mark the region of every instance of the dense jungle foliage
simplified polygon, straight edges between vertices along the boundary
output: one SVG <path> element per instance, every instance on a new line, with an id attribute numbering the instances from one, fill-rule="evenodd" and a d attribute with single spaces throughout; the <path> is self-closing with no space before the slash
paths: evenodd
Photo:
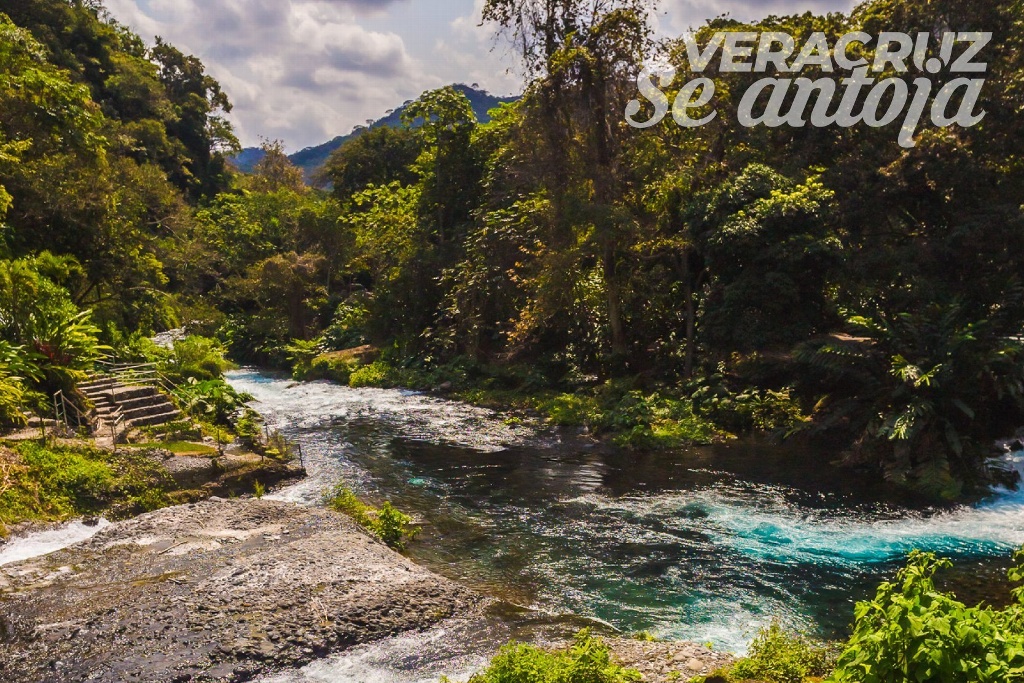
<path id="1" fill-rule="evenodd" d="M 993 31 L 981 125 L 923 129 L 910 150 L 897 145 L 895 128 L 745 128 L 736 123 L 737 98 L 758 75 L 710 70 L 719 116 L 707 126 L 631 129 L 624 116 L 644 60 L 661 56 L 684 70 L 687 56 L 681 41 L 655 42 L 643 0 L 486 0 L 483 14 L 519 49 L 529 84 L 524 96 L 481 125 L 459 89 L 428 91 L 404 112 L 405 128 L 374 128 L 337 150 L 321 173 L 329 189 L 310 188 L 276 141 L 250 175 L 233 171 L 228 158 L 239 149 L 227 119 L 229 97 L 200 63 L 158 39 L 150 44 L 111 19 L 97 0 L 0 0 L 0 422 L 13 427 L 58 389 L 70 389 L 98 357 L 131 355 L 142 336 L 181 326 L 224 343 L 233 361 L 293 369 L 299 377 L 332 377 L 358 385 L 450 386 L 469 398 L 537 408 L 561 424 L 585 425 L 637 448 L 707 441 L 750 430 L 818 438 L 853 464 L 936 495 L 956 496 L 964 482 L 978 482 L 991 439 L 1024 423 L 1024 7 L 1019 0 L 874 0 L 847 14 L 768 17 L 754 26 L 719 17 L 697 31 L 698 43 L 717 30 L 785 30 L 798 40 L 820 30 L 833 39 L 849 31 Z"/>

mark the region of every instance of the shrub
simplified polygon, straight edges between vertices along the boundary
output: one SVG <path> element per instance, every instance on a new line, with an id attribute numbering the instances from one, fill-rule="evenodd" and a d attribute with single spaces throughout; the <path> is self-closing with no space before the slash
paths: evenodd
<path id="1" fill-rule="evenodd" d="M 247 411 L 246 404 L 254 399 L 251 395 L 238 392 L 222 379 L 198 381 L 194 378 L 190 379 L 176 388 L 174 392 L 174 397 L 183 410 L 193 416 L 220 426 L 232 427 L 236 420 L 251 416 Z"/>
<path id="2" fill-rule="evenodd" d="M 721 428 L 735 432 L 761 431 L 788 434 L 807 425 L 809 419 L 803 412 L 799 402 L 793 395 L 793 390 L 787 387 L 777 391 L 771 390 L 747 389 L 737 394 L 727 387 L 723 374 L 717 374 L 697 381 L 691 398 L 696 413 L 711 420 Z"/>
<path id="3" fill-rule="evenodd" d="M 352 491 L 340 483 L 331 493 L 328 500 L 328 506 L 336 511 L 347 515 L 362 526 L 369 528 L 371 525 L 371 517 L 369 513 L 372 508 L 360 501 Z"/>
<path id="4" fill-rule="evenodd" d="M 503 647 L 484 671 L 472 677 L 469 683 L 632 683 L 642 680 L 639 671 L 624 668 L 612 662 L 610 650 L 601 640 L 591 635 L 588 629 L 578 633 L 572 646 L 568 650 L 551 652 L 526 644 L 510 644 Z"/>
<path id="5" fill-rule="evenodd" d="M 240 416 L 236 421 L 234 427 L 237 435 L 251 444 L 253 444 L 257 441 L 261 431 L 262 417 L 255 411 L 246 407 Z"/>
<path id="6" fill-rule="evenodd" d="M 801 683 L 810 676 L 825 676 L 833 670 L 838 653 L 836 645 L 817 642 L 800 635 L 788 633 L 776 622 L 760 632 L 751 645 L 749 656 L 737 662 L 729 672 L 730 679 L 737 681 L 755 680 L 765 683 Z"/>
<path id="7" fill-rule="evenodd" d="M 225 350 L 218 340 L 196 336 L 191 336 L 175 343 L 171 354 L 158 364 L 158 369 L 165 374 L 175 383 L 183 383 L 191 379 L 201 382 L 219 379 L 227 369 L 231 369 L 232 364 L 225 359 Z"/>
<path id="8" fill-rule="evenodd" d="M 360 368 L 351 373 L 349 380 L 349 385 L 354 388 L 367 387 L 378 387 L 387 388 L 395 386 L 398 384 L 394 379 L 395 372 L 391 365 L 385 361 L 379 360 L 371 364 Z"/>
<path id="9" fill-rule="evenodd" d="M 419 530 L 411 528 L 412 518 L 398 510 L 389 502 L 385 502 L 379 510 L 359 500 L 353 492 L 343 484 L 338 484 L 329 495 L 327 501 L 329 507 L 350 517 L 360 525 L 367 529 L 388 546 L 400 550 L 404 548 L 406 541 L 413 539 Z"/>
<path id="10" fill-rule="evenodd" d="M 293 364 L 292 374 L 294 379 L 298 381 L 331 380 L 348 386 L 352 374 L 360 368 L 362 363 L 359 357 L 350 354 L 335 352 L 311 356 L 301 354 L 302 347 L 296 347 L 292 354 Z"/>
<path id="11" fill-rule="evenodd" d="M 377 513 L 373 526 L 374 533 L 384 542 L 391 547 L 400 549 L 404 546 L 406 537 L 412 535 L 408 527 L 412 522 L 412 518 L 393 507 L 390 502 L 386 501 Z"/>
<path id="12" fill-rule="evenodd" d="M 295 450 L 292 445 L 283 434 L 276 430 L 268 434 L 268 436 L 265 442 L 252 444 L 255 450 L 265 456 L 281 462 L 290 462 L 294 461 L 296 457 Z"/>
<path id="13" fill-rule="evenodd" d="M 295 340 L 284 348 L 292 365 L 292 374 L 294 380 L 301 381 L 312 379 L 310 375 L 313 359 L 320 354 L 318 341 L 314 340 Z"/>
<path id="14" fill-rule="evenodd" d="M 367 294 L 355 294 L 339 305 L 332 322 L 322 335 L 320 342 L 321 351 L 338 351 L 360 346 L 367 343 L 366 329 L 370 319 L 369 300 Z"/>
<path id="15" fill-rule="evenodd" d="M 350 384 L 352 374 L 362 366 L 359 359 L 351 357 L 342 357 L 329 354 L 317 357 L 313 362 L 309 379 L 328 379 L 344 384 Z"/>
<path id="16" fill-rule="evenodd" d="M 0 428 L 6 428 L 22 426 L 27 423 L 24 411 L 31 399 L 30 393 L 26 388 L 24 379 L 38 377 L 39 371 L 32 356 L 22 347 L 18 347 L 0 340 Z"/>
<path id="17" fill-rule="evenodd" d="M 120 363 L 137 363 L 164 362 L 173 355 L 171 350 L 158 345 L 148 336 L 138 331 L 130 333 L 125 333 L 120 330 L 112 323 L 108 323 L 105 333 L 114 358 Z"/>
<path id="18" fill-rule="evenodd" d="M 679 446 L 696 443 L 705 444 L 719 440 L 725 436 L 708 420 L 695 413 L 690 400 L 659 392 L 646 393 L 629 389 L 616 383 L 607 383 L 597 396 L 582 394 L 562 394 L 536 402 L 536 408 L 554 424 L 561 426 L 585 425 L 596 432 L 609 432 L 616 435 L 614 439 L 617 444 L 629 448 L 641 449 Z"/>
<path id="19" fill-rule="evenodd" d="M 829 680 L 835 683 L 902 683 L 906 681 L 926 681 L 930 683 L 1003 683 L 1024 679 L 1024 587 L 1013 590 L 1014 602 L 1002 611 L 983 606 L 968 607 L 952 595 L 937 590 L 934 581 L 935 572 L 952 564 L 947 560 L 939 560 L 934 554 L 915 551 L 893 582 L 885 582 L 879 587 L 873 600 L 856 605 L 854 631 L 846 649 L 839 658 L 836 672 Z M 1009 579 L 1016 582 L 1024 580 L 1024 550 L 1015 553 L 1016 567 L 1009 572 Z"/>
<path id="20" fill-rule="evenodd" d="M 25 404 L 25 393 L 24 388 L 18 378 L 5 376 L 0 372 L 0 429 L 6 429 L 23 426 L 28 423 L 23 411 Z"/>
<path id="21" fill-rule="evenodd" d="M 602 414 L 599 402 L 596 398 L 574 394 L 562 394 L 539 403 L 538 409 L 547 416 L 552 423 L 559 426 L 580 426 L 584 425 L 592 427 L 598 425 L 602 419 Z"/>
<path id="22" fill-rule="evenodd" d="M 711 422 L 696 415 L 689 400 L 656 394 L 648 395 L 638 391 L 627 393 L 611 410 L 606 420 L 619 435 L 615 438 L 616 443 L 625 447 L 642 449 L 679 446 L 689 444 L 710 444 L 724 436 Z"/>

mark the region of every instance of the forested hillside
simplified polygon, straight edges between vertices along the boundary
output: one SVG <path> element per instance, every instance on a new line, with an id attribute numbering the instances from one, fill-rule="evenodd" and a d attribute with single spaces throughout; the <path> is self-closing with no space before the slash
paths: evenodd
<path id="1" fill-rule="evenodd" d="M 1019 0 L 874 0 L 845 15 L 770 17 L 750 27 L 722 17 L 699 29 L 698 42 L 723 29 L 786 31 L 798 39 L 820 30 L 832 39 L 849 31 L 993 31 L 981 125 L 922 129 L 910 150 L 896 144 L 898 127 L 746 128 L 736 123 L 736 97 L 759 75 L 710 70 L 719 116 L 705 127 L 629 128 L 624 115 L 643 60 L 660 53 L 682 67 L 688 58 L 681 42 L 653 43 L 644 1 L 628 0 L 550 3 L 487 0 L 484 12 L 519 46 L 531 80 L 526 95 L 480 122 L 465 94 L 451 87 L 429 92 L 403 110 L 404 127 L 375 127 L 338 148 L 324 166 L 332 191 L 310 190 L 278 144 L 270 144 L 251 174 L 232 173 L 224 159 L 239 149 L 226 118 L 230 100 L 197 60 L 160 41 L 150 44 L 109 19 L 97 1 L 0 0 L 0 313 L 0 421 L 18 423 L 26 410 L 46 411 L 46 397 L 103 354 L 127 358 L 139 353 L 138 337 L 180 326 L 221 341 L 235 361 L 294 369 L 298 377 L 329 376 L 358 384 L 450 385 L 467 397 L 533 407 L 561 424 L 583 424 L 636 449 L 707 441 L 751 430 L 817 440 L 869 471 L 938 495 L 956 496 L 963 482 L 977 482 L 992 439 L 1024 423 L 1024 9 Z"/>
<path id="2" fill-rule="evenodd" d="M 319 173 L 332 153 L 358 136 L 368 131 L 381 127 L 402 128 L 402 115 L 405 108 L 413 102 L 406 102 L 402 106 L 390 111 L 384 116 L 364 126 L 358 126 L 349 134 L 337 137 L 325 143 L 304 149 L 289 155 L 289 160 L 303 171 L 307 179 L 314 181 L 319 180 Z M 502 104 L 514 102 L 516 98 L 505 98 L 497 97 L 479 89 L 461 84 L 455 84 L 454 88 L 466 96 L 479 122 L 485 123 L 490 120 L 489 112 Z M 245 148 L 231 160 L 238 169 L 250 174 L 265 154 L 261 148 Z"/>

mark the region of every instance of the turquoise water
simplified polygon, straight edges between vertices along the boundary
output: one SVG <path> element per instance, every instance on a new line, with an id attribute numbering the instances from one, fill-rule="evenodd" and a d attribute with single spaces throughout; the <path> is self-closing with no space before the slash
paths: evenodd
<path id="1" fill-rule="evenodd" d="M 302 385 L 243 371 L 232 375 L 232 384 L 258 397 L 257 408 L 302 445 L 310 479 L 275 496 L 312 504 L 341 476 L 363 494 L 413 512 L 424 527 L 410 554 L 437 571 L 550 617 L 569 614 L 599 620 L 625 631 L 646 629 L 662 637 L 713 642 L 718 648 L 742 652 L 757 628 L 774 618 L 823 636 L 841 636 L 849 624 L 854 602 L 870 596 L 877 582 L 890 576 L 912 548 L 931 550 L 956 559 L 962 572 L 951 579 L 983 597 L 996 586 L 1010 551 L 1024 543 L 1024 494 L 1005 491 L 976 506 L 945 510 L 912 509 L 895 504 L 892 492 L 865 485 L 856 475 L 829 467 L 830 454 L 792 451 L 758 443 L 645 455 L 630 454 L 508 426 L 489 412 L 407 392 L 344 388 L 322 383 Z M 491 647 L 507 635 L 509 626 L 484 639 Z M 384 676 L 365 680 L 414 680 Z"/>

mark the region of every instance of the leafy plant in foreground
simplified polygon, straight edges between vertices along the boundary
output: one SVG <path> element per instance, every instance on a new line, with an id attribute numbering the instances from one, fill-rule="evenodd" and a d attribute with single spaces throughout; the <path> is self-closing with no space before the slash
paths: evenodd
<path id="1" fill-rule="evenodd" d="M 39 369 L 22 347 L 16 347 L 0 339 L 0 428 L 6 428 L 24 425 L 26 421 L 23 411 L 26 403 L 26 389 L 22 380 L 37 376 Z"/>
<path id="2" fill-rule="evenodd" d="M 968 607 L 952 595 L 937 590 L 934 581 L 935 572 L 952 564 L 931 554 L 915 551 L 893 582 L 885 582 L 878 589 L 875 599 L 857 604 L 854 632 L 845 651 L 838 660 L 838 668 L 829 681 L 833 683 L 902 683 L 908 681 L 935 683 L 1005 683 L 1024 680 L 1024 586 L 1013 590 L 1014 603 L 1001 611 L 986 606 Z M 1009 578 L 1016 582 L 1024 580 L 1024 550 L 1015 553 L 1016 567 L 1009 572 Z"/>

